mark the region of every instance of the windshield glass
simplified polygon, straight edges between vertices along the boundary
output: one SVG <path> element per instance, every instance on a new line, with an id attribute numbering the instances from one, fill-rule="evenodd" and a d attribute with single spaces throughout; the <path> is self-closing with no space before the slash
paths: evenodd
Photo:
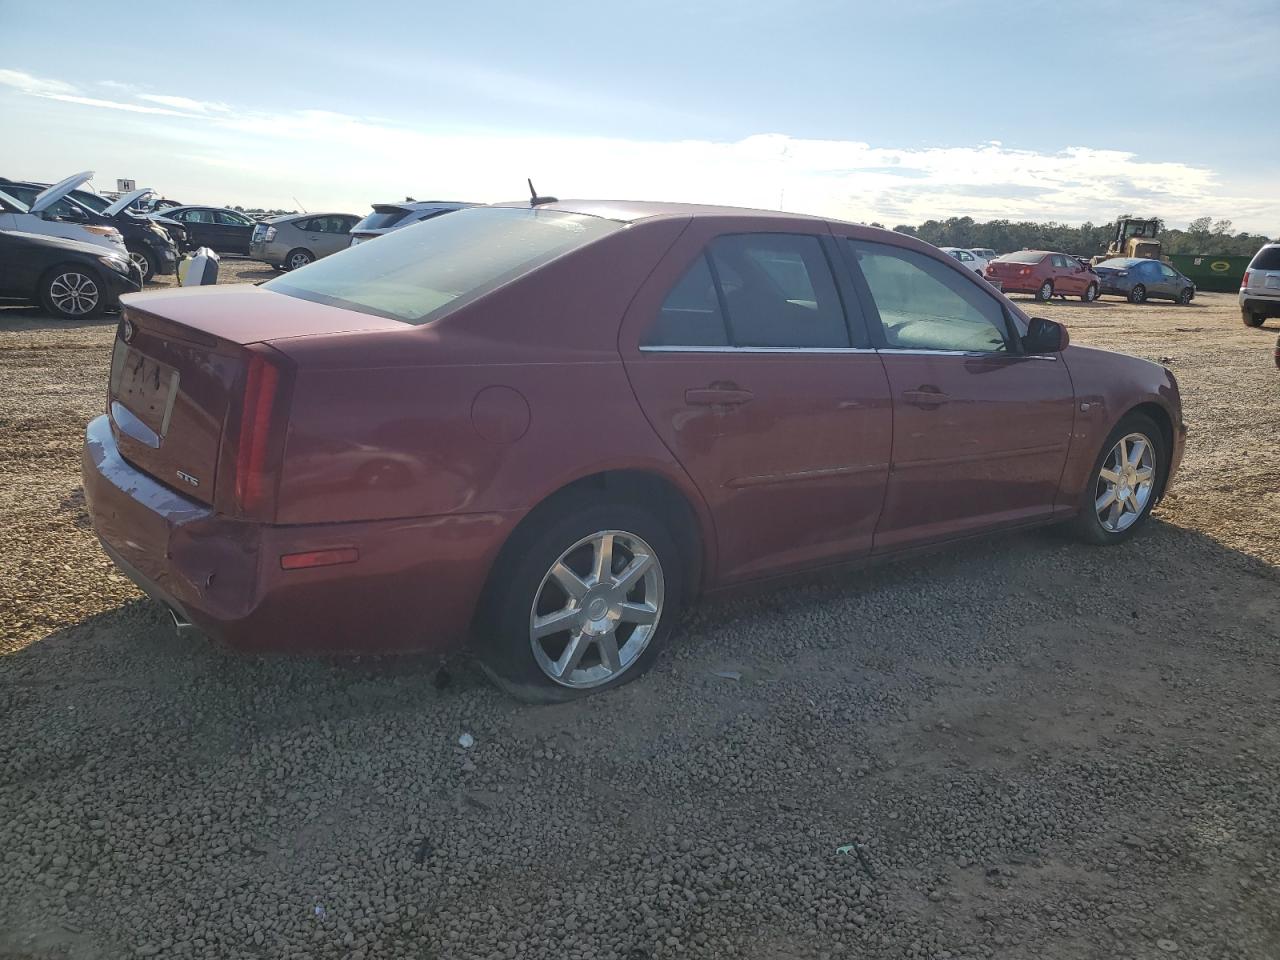
<path id="1" fill-rule="evenodd" d="M 534 208 L 471 208 L 390 233 L 373 243 L 363 244 L 266 283 L 264 287 L 283 294 L 415 324 L 426 323 L 504 283 L 529 272 L 563 254 L 621 229 L 620 222 L 589 216 Z"/>
<path id="2" fill-rule="evenodd" d="M 357 223 L 353 230 L 374 230 L 385 229 L 395 225 L 405 218 L 409 211 L 401 208 L 395 208 L 373 212 Z"/>
<path id="3" fill-rule="evenodd" d="M 1014 253 L 1007 254 L 998 258 L 999 261 L 1029 264 L 1039 263 L 1044 258 L 1045 254 L 1043 251 L 1021 251 Z"/>

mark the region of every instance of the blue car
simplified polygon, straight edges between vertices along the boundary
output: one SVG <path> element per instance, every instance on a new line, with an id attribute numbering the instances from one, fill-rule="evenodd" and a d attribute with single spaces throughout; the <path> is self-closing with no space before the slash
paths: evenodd
<path id="1" fill-rule="evenodd" d="M 1101 286 L 1100 294 L 1126 297 L 1131 303 L 1141 303 L 1152 298 L 1168 299 L 1181 303 L 1190 303 L 1195 295 L 1195 283 L 1170 266 L 1158 260 L 1137 258 L 1113 258 L 1097 264 L 1093 269 L 1100 278 Z"/>

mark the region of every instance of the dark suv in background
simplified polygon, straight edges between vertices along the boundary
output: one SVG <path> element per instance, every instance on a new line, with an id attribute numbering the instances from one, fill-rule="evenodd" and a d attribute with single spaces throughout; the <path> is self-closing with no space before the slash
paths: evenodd
<path id="1" fill-rule="evenodd" d="M 1244 324 L 1253 327 L 1260 327 L 1268 317 L 1280 317 L 1280 243 L 1270 243 L 1265 245 L 1256 253 L 1242 279 L 1239 295 L 1239 301 Z"/>

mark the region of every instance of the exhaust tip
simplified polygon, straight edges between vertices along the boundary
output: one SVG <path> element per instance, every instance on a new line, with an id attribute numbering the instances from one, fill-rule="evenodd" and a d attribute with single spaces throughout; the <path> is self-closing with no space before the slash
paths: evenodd
<path id="1" fill-rule="evenodd" d="M 173 622 L 176 635 L 180 637 L 185 637 L 194 635 L 199 632 L 195 626 L 173 607 L 166 607 L 167 610 Z"/>

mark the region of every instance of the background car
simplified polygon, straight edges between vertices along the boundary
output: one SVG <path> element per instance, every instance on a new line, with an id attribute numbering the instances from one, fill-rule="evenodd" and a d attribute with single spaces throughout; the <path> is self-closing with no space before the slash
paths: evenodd
<path id="1" fill-rule="evenodd" d="M 981 276 L 985 274 L 988 260 L 976 252 L 968 249 L 952 247 L 941 247 L 940 249 L 961 263 L 965 268 L 973 271 Z"/>
<path id="2" fill-rule="evenodd" d="M 53 316 L 64 319 L 90 319 L 118 305 L 121 294 L 138 291 L 141 287 L 135 268 L 123 253 L 109 252 L 99 245 L 53 236 L 0 231 L 0 297 L 24 300 L 40 304 Z"/>
<path id="3" fill-rule="evenodd" d="M 1239 300 L 1243 322 L 1248 326 L 1257 327 L 1262 325 L 1268 317 L 1280 317 L 1280 243 L 1269 243 L 1260 248 L 1252 259 L 1243 277 L 1239 293 Z"/>
<path id="4" fill-rule="evenodd" d="M 434 218 L 443 214 L 478 205 L 473 203 L 452 201 L 416 201 L 406 197 L 405 203 L 373 204 L 373 210 L 350 229 L 350 245 L 355 245 L 395 230 Z"/>
<path id="5" fill-rule="evenodd" d="M 92 173 L 82 173 L 69 178 L 40 192 L 30 205 L 0 190 L 0 230 L 9 230 L 42 235 L 58 236 L 103 246 L 115 253 L 127 256 L 127 250 L 121 232 L 113 226 L 86 222 L 76 219 L 63 219 L 52 210 L 74 187 L 90 177 Z"/>
<path id="6" fill-rule="evenodd" d="M 1124 297 L 1133 303 L 1140 303 L 1152 298 L 1167 299 L 1182 303 L 1190 303 L 1195 297 L 1195 284 L 1171 266 L 1160 261 L 1146 258 L 1113 258 L 1101 262 L 1092 268 L 1101 281 L 1101 293 Z"/>
<path id="7" fill-rule="evenodd" d="M 354 215 L 338 213 L 314 213 L 312 214 L 278 216 L 259 223 L 253 229 L 249 254 L 254 259 L 260 260 L 285 270 L 295 269 L 348 247 L 351 241 L 350 230 L 361 219 Z"/>
<path id="8" fill-rule="evenodd" d="M 1049 251 L 1025 250 L 1000 256 L 987 265 L 986 276 L 1000 281 L 1004 292 L 1029 293 L 1041 301 L 1047 301 L 1053 296 L 1079 296 L 1085 303 L 1096 299 L 1101 287 L 1100 279 L 1088 267 L 1069 255 Z"/>
<path id="9" fill-rule="evenodd" d="M 162 224 L 171 221 L 180 225 L 186 230 L 186 248 L 208 247 L 219 253 L 248 255 L 255 221 L 243 214 L 230 209 L 199 206 L 180 206 L 166 209 L 151 217 Z"/>
<path id="10" fill-rule="evenodd" d="M 173 275 L 176 271 L 178 246 L 166 230 L 151 219 L 128 212 L 129 207 L 140 198 L 150 193 L 150 189 L 139 189 L 112 201 L 82 190 L 73 190 L 50 208 L 55 215 L 68 222 L 112 226 L 121 233 L 130 258 L 138 268 L 144 282 L 158 275 Z M 0 189 L 29 205 L 46 186 L 38 183 L 15 181 L 0 181 Z"/>
<path id="11" fill-rule="evenodd" d="M 88 425 L 82 464 L 88 510 L 108 555 L 179 619 L 248 652 L 440 650 L 473 639 L 484 666 L 508 689 L 530 699 L 560 700 L 627 682 L 651 664 L 695 592 L 856 559 L 883 557 L 989 530 L 1068 521 L 1091 544 L 1119 543 L 1141 527 L 1179 465 L 1185 434 L 1176 379 L 1166 367 L 1131 356 L 1071 347 L 1064 326 L 1026 315 L 984 281 L 927 243 L 893 232 L 811 217 L 678 204 L 577 201 L 478 207 L 443 216 L 257 285 L 154 293 L 127 305 L 114 347 L 108 412 Z"/>
<path id="12" fill-rule="evenodd" d="M 991 260 L 995 259 L 997 255 L 995 250 L 990 248 L 970 248 L 971 252 L 989 262 Z"/>

